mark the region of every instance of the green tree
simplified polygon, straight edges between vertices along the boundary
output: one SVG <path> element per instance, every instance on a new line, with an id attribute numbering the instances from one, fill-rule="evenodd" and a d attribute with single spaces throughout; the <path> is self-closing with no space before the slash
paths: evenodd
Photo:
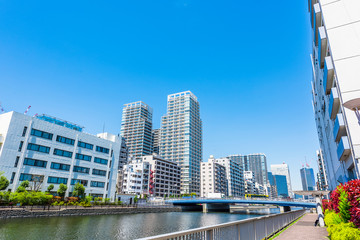
<path id="1" fill-rule="evenodd" d="M 66 185 L 61 183 L 59 186 L 59 189 L 57 191 L 58 195 L 63 198 L 65 195 L 67 188 L 67 186 Z"/>
<path id="2" fill-rule="evenodd" d="M 78 182 L 77 182 L 74 187 L 74 189 L 72 193 L 72 195 L 78 197 L 83 198 L 84 196 L 85 190 L 85 186 L 84 188 L 83 184 L 81 184 Z"/>
<path id="3" fill-rule="evenodd" d="M 28 180 L 24 181 L 19 185 L 25 188 L 25 189 L 30 186 L 28 185 L 30 184 Z"/>
<path id="4" fill-rule="evenodd" d="M 10 182 L 9 181 L 5 176 L 1 176 L 3 173 L 0 172 L 0 190 L 4 190 L 5 189 L 9 186 Z"/>
<path id="5" fill-rule="evenodd" d="M 49 192 L 54 189 L 54 185 L 52 184 L 50 184 L 47 189 L 48 193 Z"/>

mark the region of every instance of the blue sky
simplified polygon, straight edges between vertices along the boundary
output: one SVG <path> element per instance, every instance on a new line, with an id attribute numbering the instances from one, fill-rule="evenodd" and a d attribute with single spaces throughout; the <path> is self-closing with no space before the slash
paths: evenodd
<path id="1" fill-rule="evenodd" d="M 160 127 L 160 117 L 166 113 L 166 95 L 190 89 L 199 98 L 203 123 L 203 137 L 204 161 L 211 154 L 220 157 L 231 154 L 266 153 L 269 165 L 284 162 L 289 163 L 294 189 L 301 189 L 299 169 L 306 158 L 316 170 L 316 151 L 318 143 L 311 102 L 310 28 L 306 1 L 232 1 L 159 0 L 153 1 L 110 1 L 106 2 L 92 1 L 0 1 L 0 100 L 5 110 L 24 112 L 28 105 L 33 106 L 28 114 L 45 113 L 86 126 L 86 132 L 95 133 L 101 132 L 104 124 L 106 131 L 116 133 L 120 131 L 122 105 L 129 102 L 142 100 L 154 109 L 154 127 Z"/>

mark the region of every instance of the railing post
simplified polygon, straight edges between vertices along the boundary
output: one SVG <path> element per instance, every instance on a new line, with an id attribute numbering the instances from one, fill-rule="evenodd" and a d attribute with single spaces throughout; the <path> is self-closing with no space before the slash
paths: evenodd
<path id="1" fill-rule="evenodd" d="M 213 240 L 213 229 L 209 230 L 207 230 L 206 233 L 205 239 L 208 240 Z"/>

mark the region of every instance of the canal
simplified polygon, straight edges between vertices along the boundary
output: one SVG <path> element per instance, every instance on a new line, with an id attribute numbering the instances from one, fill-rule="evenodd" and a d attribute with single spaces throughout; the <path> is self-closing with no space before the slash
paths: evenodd
<path id="1" fill-rule="evenodd" d="M 6 240 L 25 239 L 30 240 L 49 239 L 64 240 L 79 239 L 120 240 L 127 240 L 156 235 L 206 226 L 250 218 L 260 216 L 258 215 L 232 214 L 228 213 L 211 213 L 189 212 L 169 212 L 165 213 L 153 213 L 114 215 L 88 216 L 68 217 L 38 218 L 28 218 L 0 220 L 0 240 Z"/>

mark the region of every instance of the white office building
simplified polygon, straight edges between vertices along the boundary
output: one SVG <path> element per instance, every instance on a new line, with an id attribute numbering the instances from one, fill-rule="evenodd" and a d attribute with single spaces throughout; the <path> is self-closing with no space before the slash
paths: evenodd
<path id="1" fill-rule="evenodd" d="M 227 184 L 226 169 L 223 165 L 216 163 L 214 159 L 209 159 L 209 161 L 207 162 L 202 162 L 201 165 L 201 192 L 200 196 L 203 197 L 209 197 L 214 193 L 218 193 L 226 195 L 228 194 L 227 188 Z"/>
<path id="2" fill-rule="evenodd" d="M 226 175 L 228 186 L 227 184 L 228 192 L 228 196 L 238 197 L 240 196 L 244 196 L 245 192 L 244 179 L 242 166 L 240 166 L 237 162 L 233 161 L 228 158 L 222 158 L 216 159 L 211 155 L 208 161 L 213 161 L 225 167 L 226 171 Z"/>
<path id="3" fill-rule="evenodd" d="M 148 163 L 150 166 L 149 191 L 150 196 L 157 196 L 161 197 L 174 195 L 179 197 L 180 193 L 180 169 L 175 162 L 170 161 L 162 159 L 159 155 L 153 154 L 154 155 L 143 156 L 143 163 Z"/>
<path id="4" fill-rule="evenodd" d="M 148 155 L 152 154 L 153 149 L 152 144 L 152 108 L 143 102 L 141 101 L 125 104 L 124 105 L 122 115 L 121 132 L 121 136 L 125 139 L 128 150 L 129 156 L 138 160 L 141 160 L 142 156 Z"/>
<path id="5" fill-rule="evenodd" d="M 40 186 L 39 190 L 45 191 L 50 184 L 54 185 L 56 191 L 60 183 L 66 184 L 68 188 L 66 195 L 67 197 L 71 193 L 76 182 L 82 183 L 86 189 L 86 194 L 90 194 L 99 197 L 115 199 L 116 185 L 121 143 L 121 139 L 117 136 L 107 133 L 93 135 L 83 132 L 83 127 L 57 118 L 45 115 L 34 117 L 29 116 L 15 112 L 8 112 L 0 115 L 0 172 L 4 172 L 4 176 L 9 179 L 10 183 L 8 190 L 15 191 L 21 182 L 25 180 L 30 181 L 30 186 L 36 183 Z"/>
<path id="6" fill-rule="evenodd" d="M 137 194 L 135 195 L 149 194 L 150 169 L 150 165 L 148 162 L 144 162 L 140 160 L 133 159 L 127 164 L 123 166 L 121 182 L 119 184 L 123 185 L 122 186 L 121 190 L 121 194 Z"/>
<path id="7" fill-rule="evenodd" d="M 360 128 L 357 117 L 354 112 L 344 107 L 344 104 L 360 97 L 360 76 L 358 71 L 360 64 L 360 1 L 352 0 L 340 0 L 336 1 L 324 0 L 309 0 L 310 21 L 312 30 L 312 50 L 311 57 L 313 73 L 312 90 L 313 99 L 312 99 L 320 146 L 324 161 L 326 172 L 328 179 L 329 190 L 333 190 L 337 185 L 359 177 L 360 139 Z"/>
<path id="8" fill-rule="evenodd" d="M 254 194 L 256 193 L 255 182 L 256 184 L 255 177 L 255 176 L 253 172 L 251 171 L 244 171 L 244 182 L 245 194 Z"/>
<path id="9" fill-rule="evenodd" d="M 270 166 L 272 174 L 275 175 L 282 175 L 286 176 L 287 187 L 289 196 L 292 197 L 293 197 L 291 181 L 290 172 L 288 165 L 289 164 L 282 163 L 284 164 L 275 164 Z"/>
<path id="10" fill-rule="evenodd" d="M 197 97 L 189 91 L 168 95 L 167 101 L 167 115 L 162 117 L 160 152 L 161 157 L 167 160 L 175 162 L 181 167 L 181 193 L 190 193 L 194 192 L 200 195 L 200 164 L 202 160 L 202 122 L 200 118 L 200 106 Z"/>

